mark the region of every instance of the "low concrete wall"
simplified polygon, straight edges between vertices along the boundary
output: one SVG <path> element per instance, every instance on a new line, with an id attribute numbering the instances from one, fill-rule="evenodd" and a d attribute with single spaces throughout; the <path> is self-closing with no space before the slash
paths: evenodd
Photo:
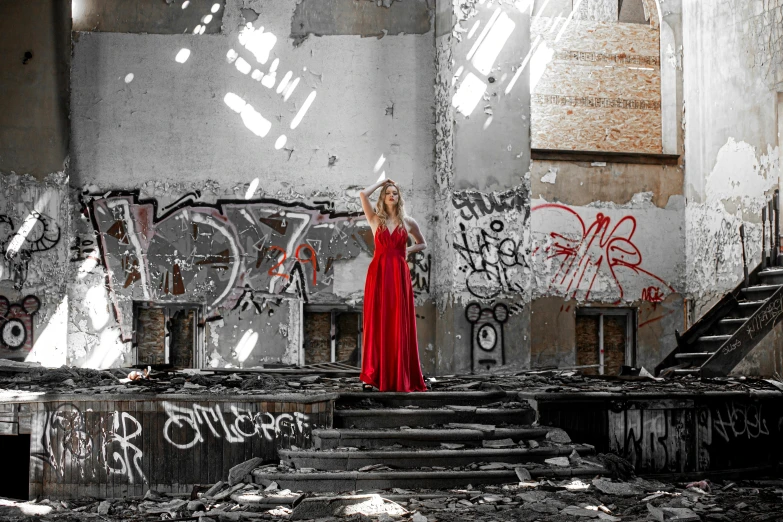
<path id="1" fill-rule="evenodd" d="M 732 392 L 696 392 L 678 394 L 666 393 L 520 393 L 520 397 L 535 403 L 541 424 L 565 429 L 573 440 L 594 445 L 599 453 L 608 452 L 619 454 L 634 464 L 637 472 L 645 474 L 670 474 L 738 472 L 776 466 L 780 456 L 779 442 L 783 415 L 783 393 L 775 391 Z"/>
<path id="2" fill-rule="evenodd" d="M 230 397 L 179 395 L 148 396 L 110 395 L 94 401 L 94 396 L 61 395 L 34 402 L 3 402 L 0 407 L 7 434 L 31 434 L 30 497 L 69 498 L 92 496 L 103 498 L 143 495 L 149 489 L 173 493 L 190 492 L 194 484 L 210 484 L 226 478 L 231 467 L 255 456 L 271 462 L 277 461 L 279 448 L 310 448 L 313 428 L 331 426 L 334 394 L 314 396 L 293 395 Z"/>

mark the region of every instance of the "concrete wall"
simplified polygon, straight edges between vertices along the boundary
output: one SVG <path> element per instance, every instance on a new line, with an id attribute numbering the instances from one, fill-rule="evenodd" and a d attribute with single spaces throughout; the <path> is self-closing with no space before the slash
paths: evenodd
<path id="1" fill-rule="evenodd" d="M 0 252 L 0 358 L 47 361 L 55 365 L 65 363 L 65 329 L 68 307 L 65 288 L 68 268 L 70 208 L 67 165 L 69 136 L 68 103 L 71 16 L 69 2 L 36 0 L 22 3 L 8 1 L 0 3 L 0 103 Z"/>
<path id="2" fill-rule="evenodd" d="M 92 367 L 133 363 L 133 301 L 205 304 L 205 364 L 249 367 L 266 362 L 300 362 L 301 302 L 361 304 L 364 278 L 373 248 L 371 233 L 361 218 L 357 192 L 383 174 L 401 183 L 408 210 L 422 226 L 425 237 L 432 238 L 431 214 L 433 163 L 432 83 L 434 76 L 434 12 L 426 1 L 406 2 L 409 6 L 366 6 L 354 13 L 351 2 L 233 1 L 214 4 L 171 2 L 163 24 L 157 17 L 104 20 L 101 32 L 75 32 L 71 77 L 72 185 L 82 189 L 84 217 L 78 222 L 80 238 L 99 243 L 99 259 L 80 267 L 80 280 L 69 289 L 72 298 L 89 304 L 72 314 L 70 324 L 71 361 Z M 412 263 L 418 305 L 428 306 L 429 262 L 425 255 Z M 205 32 L 193 27 L 191 9 L 203 9 Z M 296 20 L 313 25 L 315 34 L 303 35 Z M 414 13 L 418 31 L 406 26 Z M 419 340 L 425 347 L 434 343 L 425 337 Z M 386 37 L 378 25 L 389 24 Z"/>
<path id="3" fill-rule="evenodd" d="M 686 2 L 683 8 L 685 120 L 685 195 L 688 202 L 685 214 L 688 293 L 692 296 L 692 319 L 698 318 L 721 295 L 738 284 L 743 274 L 739 225 L 745 223 L 748 257 L 752 266 L 761 262 L 761 208 L 779 185 L 779 140 L 777 114 L 777 93 L 783 80 L 780 64 L 783 51 L 779 36 L 782 7 L 780 2 L 748 2 Z M 760 347 L 754 350 L 753 360 L 764 364 L 751 364 L 756 370 L 768 375 L 781 364 L 769 362 L 775 357 L 758 354 Z"/>

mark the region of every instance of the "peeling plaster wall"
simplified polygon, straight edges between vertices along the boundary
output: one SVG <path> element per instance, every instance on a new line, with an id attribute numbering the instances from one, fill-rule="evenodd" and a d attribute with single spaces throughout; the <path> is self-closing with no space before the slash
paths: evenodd
<path id="1" fill-rule="evenodd" d="M 776 117 L 777 97 L 769 82 L 775 77 L 770 66 L 762 65 L 759 57 L 774 50 L 761 35 L 772 31 L 769 21 L 781 10 L 777 3 L 759 1 L 749 2 L 686 2 L 683 9 L 685 108 L 686 113 L 685 154 L 686 165 L 685 192 L 688 202 L 686 211 L 688 283 L 688 292 L 693 298 L 693 319 L 697 318 L 721 295 L 738 283 L 742 275 L 741 247 L 737 228 L 744 220 L 749 237 L 747 247 L 751 268 L 760 262 L 760 208 L 779 183 L 779 153 Z"/>
<path id="2" fill-rule="evenodd" d="M 0 187 L 0 255 L 0 358 L 44 362 L 57 365 L 65 363 L 65 320 L 68 310 L 66 287 L 69 263 L 69 222 L 70 208 L 67 176 L 62 172 L 48 176 L 44 181 L 38 181 L 30 176 L 4 175 Z"/>
<path id="3" fill-rule="evenodd" d="M 205 304 L 204 365 L 249 366 L 273 362 L 299 363 L 302 301 L 361 306 L 365 274 L 372 252 L 372 239 L 363 226 L 357 192 L 383 174 L 401 183 L 409 212 L 416 218 L 430 244 L 436 244 L 433 227 L 434 129 L 432 103 L 435 55 L 432 29 L 420 35 L 404 34 L 379 37 L 290 35 L 297 1 L 227 0 L 201 34 L 133 34 L 146 19 L 113 20 L 112 32 L 75 32 L 72 72 L 72 185 L 83 190 L 77 237 L 100 247 L 70 289 L 71 299 L 88 304 L 70 315 L 70 357 L 74 364 L 100 367 L 132 364 L 132 301 L 191 302 Z M 431 268 L 437 252 L 434 248 L 410 263 L 420 323 L 431 320 Z M 358 241 L 355 253 L 325 254 Z M 423 336 L 422 351 L 434 345 L 434 337 Z M 318 263 L 317 283 L 309 268 Z M 249 210 L 260 203 L 268 210 Z M 210 35 L 210 23 L 221 28 Z"/>

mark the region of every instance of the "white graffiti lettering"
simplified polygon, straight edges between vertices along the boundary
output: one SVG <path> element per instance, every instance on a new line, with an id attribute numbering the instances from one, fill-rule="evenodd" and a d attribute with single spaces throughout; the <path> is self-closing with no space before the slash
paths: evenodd
<path id="1" fill-rule="evenodd" d="M 223 438 L 230 443 L 239 443 L 253 437 L 258 436 L 269 442 L 273 442 L 282 438 L 295 438 L 298 434 L 309 437 L 309 416 L 300 412 L 274 414 L 267 412 L 253 412 L 240 409 L 231 404 L 229 412 L 224 412 L 219 404 L 209 407 L 195 404 L 191 407 L 182 407 L 164 401 L 164 407 L 168 416 L 163 428 L 163 434 L 166 441 L 180 449 L 189 449 L 204 441 L 207 430 L 215 438 Z"/>
<path id="2" fill-rule="evenodd" d="M 140 449 L 130 441 L 142 434 L 142 427 L 138 420 L 126 412 L 114 412 L 113 416 L 112 429 L 103 448 L 106 467 L 109 474 L 117 474 L 127 476 L 129 484 L 134 484 L 137 473 L 143 483 L 147 481 L 141 467 L 141 461 L 143 454 Z M 116 447 L 115 442 L 119 447 L 119 451 L 112 451 Z M 112 462 L 108 457 L 109 450 L 111 452 Z"/>
<path id="3" fill-rule="evenodd" d="M 714 430 L 722 437 L 725 442 L 729 442 L 732 438 L 738 438 L 746 435 L 748 439 L 755 439 L 763 435 L 770 435 L 765 418 L 763 418 L 761 405 L 747 405 L 731 403 L 725 405 L 725 411 L 718 409 L 715 410 L 714 421 Z"/>

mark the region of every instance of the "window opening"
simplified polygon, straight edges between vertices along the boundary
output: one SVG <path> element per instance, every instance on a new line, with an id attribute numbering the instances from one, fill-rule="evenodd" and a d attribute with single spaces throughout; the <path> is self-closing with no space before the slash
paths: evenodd
<path id="1" fill-rule="evenodd" d="M 635 348 L 636 314 L 636 309 L 612 308 L 608 309 L 594 308 L 579 308 L 576 315 L 576 364 L 581 367 L 581 373 L 588 375 L 618 375 L 623 366 L 635 366 L 636 352 Z"/>
<path id="2" fill-rule="evenodd" d="M 343 306 L 339 307 L 327 305 L 307 305 L 304 310 L 304 334 L 303 338 L 304 364 L 314 364 L 330 362 L 342 362 L 359 366 L 361 353 L 362 313 Z"/>
<path id="3" fill-rule="evenodd" d="M 157 305 L 142 303 L 137 303 L 134 310 L 135 326 L 136 364 L 144 366 L 168 366 L 178 368 L 186 368 L 199 367 L 197 357 L 199 345 L 199 317 L 200 305 L 187 304 Z"/>

